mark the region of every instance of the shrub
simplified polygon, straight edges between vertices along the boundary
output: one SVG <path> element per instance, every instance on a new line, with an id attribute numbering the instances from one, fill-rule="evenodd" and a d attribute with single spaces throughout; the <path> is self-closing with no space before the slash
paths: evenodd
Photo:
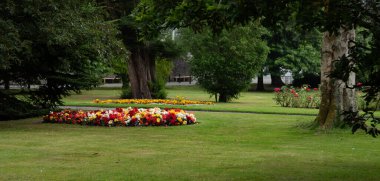
<path id="1" fill-rule="evenodd" d="M 50 111 L 49 110 L 40 108 L 35 106 L 30 103 L 29 102 L 20 100 L 12 96 L 7 95 L 0 92 L 0 121 L 6 120 L 10 120 L 19 119 L 30 117 L 39 116 L 46 114 Z"/>
<path id="2" fill-rule="evenodd" d="M 307 108 L 319 108 L 320 104 L 320 93 L 318 89 L 318 88 L 311 89 L 308 85 L 304 85 L 303 87 L 297 89 L 293 87 L 284 86 L 280 88 L 276 88 L 274 89 L 275 93 L 275 97 L 274 100 L 277 104 L 283 106 L 281 107 L 286 107 Z"/>
<path id="3" fill-rule="evenodd" d="M 122 88 L 120 96 L 121 99 L 128 99 L 132 98 L 132 93 L 130 87 L 126 87 L 128 88 Z"/>
<path id="4" fill-rule="evenodd" d="M 378 96 L 368 103 L 368 106 L 367 103 L 365 100 L 364 93 L 361 91 L 359 91 L 356 98 L 359 110 L 363 110 L 374 111 L 380 110 L 379 104 L 380 96 Z"/>

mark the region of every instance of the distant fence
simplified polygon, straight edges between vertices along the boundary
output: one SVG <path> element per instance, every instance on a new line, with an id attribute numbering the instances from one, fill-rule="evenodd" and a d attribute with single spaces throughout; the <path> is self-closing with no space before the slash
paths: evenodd
<path id="1" fill-rule="evenodd" d="M 179 75 L 177 76 L 170 76 L 169 78 L 169 82 L 180 82 L 178 83 L 185 82 L 189 82 L 190 85 L 192 83 L 194 79 L 193 76 L 186 76 L 188 75 L 184 76 Z"/>
<path id="2" fill-rule="evenodd" d="M 108 84 L 117 83 L 121 83 L 121 79 L 119 77 L 115 76 L 106 76 L 108 77 L 104 77 L 102 82 L 104 83 L 102 84 Z"/>

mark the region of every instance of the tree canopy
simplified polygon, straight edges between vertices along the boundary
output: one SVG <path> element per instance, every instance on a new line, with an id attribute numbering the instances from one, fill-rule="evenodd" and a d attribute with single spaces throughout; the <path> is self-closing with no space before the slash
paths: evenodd
<path id="1" fill-rule="evenodd" d="M 5 36 L 0 36 L 0 60 L 1 68 L 0 81 L 5 84 L 11 81 L 23 86 L 27 87 L 31 85 L 39 85 L 37 89 L 31 88 L 27 88 L 23 89 L 27 96 L 34 105 L 42 107 L 51 107 L 61 103 L 62 96 L 69 95 L 72 91 L 78 92 L 82 89 L 87 89 L 98 84 L 104 73 L 108 71 L 111 59 L 126 53 L 125 49 L 117 38 L 118 32 L 113 23 L 104 20 L 105 12 L 90 1 L 85 0 L 77 1 L 71 0 L 63 2 L 54 0 L 48 2 L 40 0 L 32 1 L 22 1 L 18 2 L 9 0 L 0 1 L 0 33 Z"/>
<path id="2" fill-rule="evenodd" d="M 188 30 L 181 30 L 179 40 L 182 41 L 182 46 L 187 47 L 192 56 L 190 59 L 191 70 L 193 75 L 197 78 L 197 82 L 211 94 L 216 96 L 219 95 L 219 102 L 225 102 L 229 101 L 233 98 L 237 98 L 240 92 L 249 87 L 251 81 L 261 68 L 267 56 L 269 49 L 261 37 L 265 34 L 266 30 L 257 23 L 251 23 L 245 26 L 238 26 L 233 28 L 228 31 L 224 30 L 217 36 L 213 36 L 212 31 L 206 30 L 201 33 L 193 33 Z"/>

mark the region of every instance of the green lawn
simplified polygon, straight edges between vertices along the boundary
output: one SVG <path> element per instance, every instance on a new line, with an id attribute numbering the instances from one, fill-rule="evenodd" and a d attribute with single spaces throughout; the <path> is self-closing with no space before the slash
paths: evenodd
<path id="1" fill-rule="evenodd" d="M 211 105 L 192 105 L 184 106 L 162 105 L 143 105 L 129 104 L 131 105 L 123 104 L 96 104 L 92 102 L 95 99 L 118 99 L 120 93 L 120 89 L 95 89 L 97 90 L 85 91 L 79 95 L 73 95 L 64 99 L 64 104 L 72 106 L 92 106 L 115 107 L 152 107 L 156 106 L 161 107 L 173 107 L 194 110 L 222 111 L 245 112 L 265 113 L 276 114 L 296 114 L 315 115 L 318 113 L 318 109 L 312 109 L 302 108 L 298 109 L 283 107 L 275 104 L 273 100 L 273 92 L 242 92 L 240 98 L 229 103 L 218 103 Z M 210 101 L 214 101 L 214 97 L 210 97 L 206 92 L 195 86 L 176 86 L 167 88 L 168 98 L 174 98 L 177 96 L 183 96 L 188 99 L 193 100 Z"/>
<path id="2" fill-rule="evenodd" d="M 353 135 L 347 130 L 337 130 L 327 133 L 304 129 L 296 125 L 306 122 L 311 122 L 313 116 L 290 116 L 262 114 L 228 113 L 194 112 L 201 123 L 197 125 L 173 127 L 90 127 L 74 125 L 46 124 L 41 123 L 41 118 L 37 118 L 15 121 L 0 122 L 0 180 L 377 180 L 380 176 L 380 146 L 379 141 L 361 133 Z"/>
<path id="3" fill-rule="evenodd" d="M 348 129 L 337 129 L 327 132 L 303 128 L 312 122 L 318 109 L 281 108 L 273 103 L 273 93 L 243 92 L 240 99 L 227 103 L 219 103 L 212 105 L 181 106 L 187 110 L 213 110 L 222 112 L 194 112 L 200 124 L 187 126 L 171 127 L 92 127 L 62 124 L 43 124 L 41 117 L 21 120 L 0 122 L 0 180 L 378 180 L 380 176 L 380 146 L 377 140 L 360 131 L 353 136 Z M 74 95 L 64 99 L 66 105 L 99 106 L 90 102 L 94 99 L 116 99 L 121 91 L 116 89 L 99 89 L 90 91 L 85 91 L 80 95 Z M 169 97 L 182 96 L 194 100 L 212 100 L 207 94 L 196 87 L 169 87 L 168 92 Z M 143 106 L 151 107 L 156 105 L 115 105 L 105 104 L 104 107 Z M 254 112 L 269 114 L 254 114 Z"/>

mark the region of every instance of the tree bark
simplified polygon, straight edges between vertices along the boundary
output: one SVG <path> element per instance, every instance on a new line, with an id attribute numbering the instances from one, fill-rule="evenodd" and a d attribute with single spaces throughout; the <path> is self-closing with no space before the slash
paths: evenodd
<path id="1" fill-rule="evenodd" d="M 263 73 L 262 72 L 258 75 L 257 84 L 256 91 L 264 91 L 265 90 L 264 86 L 263 77 Z"/>
<path id="2" fill-rule="evenodd" d="M 319 109 L 319 113 L 315 121 L 318 123 L 321 128 L 325 129 L 329 129 L 343 124 L 343 120 L 344 118 L 342 114 L 345 111 L 357 111 L 355 89 L 350 89 L 346 87 L 352 87 L 355 83 L 355 72 L 350 73 L 350 77 L 347 83 L 333 78 L 328 76 L 334 69 L 333 61 L 338 60 L 343 56 L 348 54 L 350 43 L 349 41 L 355 39 L 355 32 L 352 28 L 351 30 L 342 28 L 339 30 L 339 34 L 333 34 L 326 31 L 323 35 L 322 51 L 321 70 L 321 85 L 320 89 L 321 93 L 321 104 Z"/>
<path id="3" fill-rule="evenodd" d="M 273 86 L 280 87 L 284 85 L 285 85 L 282 80 L 281 77 L 280 70 L 281 72 L 280 67 L 270 67 L 269 70 L 271 78 L 271 85 Z"/>
<path id="4" fill-rule="evenodd" d="M 272 86 L 281 87 L 284 85 L 285 85 L 282 80 L 281 77 L 282 76 L 274 75 L 271 74 L 271 84 Z"/>
<path id="5" fill-rule="evenodd" d="M 227 99 L 227 95 L 222 93 L 220 93 L 219 96 L 219 102 L 227 102 L 228 100 Z"/>
<path id="6" fill-rule="evenodd" d="M 5 90 L 9 90 L 10 88 L 10 81 L 8 75 L 6 75 L 4 79 L 4 86 Z"/>
<path id="7" fill-rule="evenodd" d="M 152 97 L 150 89 L 151 84 L 153 84 L 155 80 L 155 64 L 154 59 L 151 58 L 149 52 L 148 48 L 144 47 L 139 47 L 131 50 L 131 58 L 129 59 L 128 66 L 128 70 L 129 78 L 131 85 L 132 97 L 138 99 L 151 99 Z"/>

